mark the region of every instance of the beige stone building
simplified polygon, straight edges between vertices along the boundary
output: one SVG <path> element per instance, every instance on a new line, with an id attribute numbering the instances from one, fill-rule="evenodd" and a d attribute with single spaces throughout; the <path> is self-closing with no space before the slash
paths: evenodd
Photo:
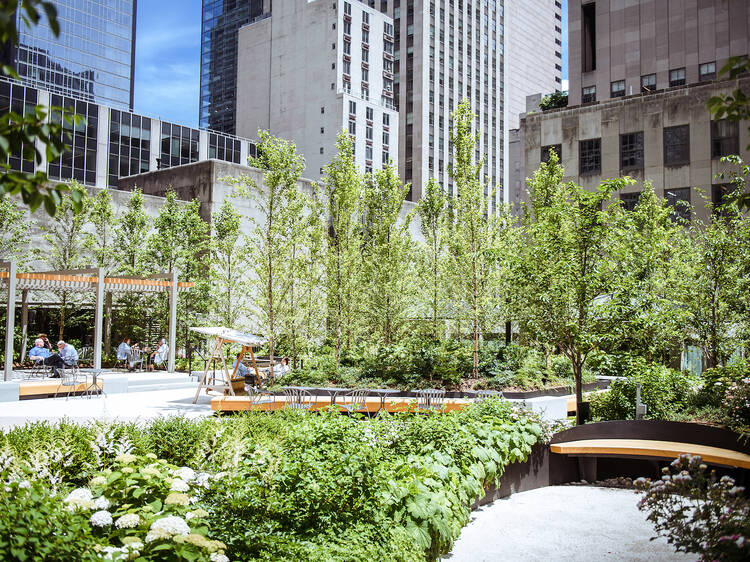
<path id="1" fill-rule="evenodd" d="M 729 0 L 672 2 L 647 0 L 628 2 L 571 0 L 569 4 L 570 40 L 570 87 L 568 107 L 540 112 L 537 99 L 528 98 L 527 111 L 510 140 L 510 202 L 517 203 L 526 198 L 525 178 L 531 176 L 554 148 L 565 168 L 565 179 L 593 189 L 603 179 L 628 175 L 637 181 L 618 195 L 627 208 L 634 206 L 645 181 L 650 181 L 656 192 L 675 205 L 675 213 L 687 214 L 680 200 L 691 204 L 702 219 L 708 217 L 703 198 L 716 203 L 726 189 L 725 181 L 716 176 L 731 169 L 720 157 L 733 153 L 750 160 L 748 122 L 712 121 L 706 104 L 710 97 L 740 89 L 750 93 L 750 77 L 717 80 L 718 71 L 730 56 L 750 54 L 750 2 Z"/>

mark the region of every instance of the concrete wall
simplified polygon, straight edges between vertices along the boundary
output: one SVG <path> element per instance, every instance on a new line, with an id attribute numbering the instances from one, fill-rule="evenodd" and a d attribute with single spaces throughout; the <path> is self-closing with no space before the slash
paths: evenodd
<path id="1" fill-rule="evenodd" d="M 598 0 L 591 2 L 584 0 L 568 0 L 570 105 L 581 104 L 582 87 L 596 86 L 597 100 L 610 99 L 611 81 L 626 80 L 626 94 L 641 92 L 641 75 L 655 73 L 657 77 L 656 90 L 669 88 L 669 71 L 685 67 L 687 84 L 699 82 L 699 65 L 715 61 L 717 72 L 730 56 L 750 54 L 750 4 L 745 0 L 636 0 L 625 2 L 621 0 Z M 595 4 L 596 22 L 596 70 L 582 73 L 582 5 Z"/>
<path id="2" fill-rule="evenodd" d="M 706 103 L 709 98 L 720 93 L 728 93 L 737 88 L 750 89 L 750 76 L 737 80 L 716 82 L 649 94 L 616 99 L 596 104 L 526 115 L 521 122 L 524 155 L 522 166 L 517 167 L 528 177 L 538 168 L 541 160 L 541 147 L 562 144 L 562 163 L 565 168 L 565 181 L 572 181 L 593 189 L 602 179 L 629 175 L 637 180 L 635 184 L 626 188 L 625 193 L 641 191 L 645 180 L 651 181 L 657 194 L 662 194 L 666 189 L 691 187 L 691 201 L 699 216 L 707 219 L 707 211 L 704 207 L 698 190 L 703 190 L 710 198 L 712 184 L 721 183 L 715 175 L 730 168 L 711 155 L 711 122 Z M 663 143 L 663 128 L 686 124 L 690 125 L 690 163 L 683 166 L 664 166 Z M 620 134 L 639 131 L 644 132 L 644 166 L 642 170 L 620 170 Z M 579 140 L 601 138 L 601 175 L 579 175 Z M 749 121 L 739 122 L 739 147 L 741 156 L 746 162 L 750 157 L 746 147 L 750 144 Z M 518 181 L 521 191 L 515 198 L 525 199 L 523 182 Z"/>

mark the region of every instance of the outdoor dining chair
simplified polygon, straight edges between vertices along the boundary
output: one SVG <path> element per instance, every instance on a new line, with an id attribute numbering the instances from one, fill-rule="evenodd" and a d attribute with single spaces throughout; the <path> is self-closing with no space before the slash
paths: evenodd
<path id="1" fill-rule="evenodd" d="M 45 365 L 43 361 L 34 361 L 33 367 L 27 370 L 25 374 L 25 380 L 30 380 L 36 378 L 43 379 L 50 376 L 52 367 L 48 365 Z"/>
<path id="2" fill-rule="evenodd" d="M 61 389 L 67 388 L 66 400 L 69 398 L 71 393 L 76 391 L 77 386 L 82 383 L 86 383 L 87 381 L 86 375 L 81 373 L 77 363 L 70 365 L 65 365 L 62 369 L 61 379 L 54 396 L 56 398 L 60 392 Z"/>
<path id="3" fill-rule="evenodd" d="M 416 391 L 415 393 L 417 397 L 417 411 L 437 411 L 443 408 L 445 400 L 445 391 L 441 389 L 425 389 Z"/>
<path id="4" fill-rule="evenodd" d="M 340 401 L 336 401 L 336 405 L 341 407 L 349 413 L 360 412 L 367 413 L 368 411 L 366 400 L 369 393 L 369 389 L 356 389 L 339 395 Z"/>
<path id="5" fill-rule="evenodd" d="M 476 403 L 484 401 L 491 398 L 502 399 L 504 394 L 500 391 L 492 390 L 481 390 L 476 392 L 476 395 L 474 399 Z"/>
<path id="6" fill-rule="evenodd" d="M 283 389 L 285 399 L 284 402 L 284 409 L 297 410 L 311 410 L 317 403 L 318 396 L 313 394 L 309 391 L 304 389 L 287 387 Z"/>

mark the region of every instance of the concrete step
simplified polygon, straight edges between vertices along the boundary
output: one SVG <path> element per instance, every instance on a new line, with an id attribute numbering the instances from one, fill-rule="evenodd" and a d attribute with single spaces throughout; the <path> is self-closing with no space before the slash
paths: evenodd
<path id="1" fill-rule="evenodd" d="M 190 381 L 184 381 L 182 382 L 157 382 L 150 384 L 128 385 L 128 393 L 143 392 L 149 392 L 165 390 L 173 390 L 191 388 L 197 388 L 197 383 Z"/>

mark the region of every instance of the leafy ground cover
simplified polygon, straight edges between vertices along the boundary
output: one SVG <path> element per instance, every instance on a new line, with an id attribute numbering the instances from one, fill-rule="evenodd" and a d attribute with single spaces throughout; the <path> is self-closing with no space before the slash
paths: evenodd
<path id="1" fill-rule="evenodd" d="M 284 412 L 274 415 L 255 414 L 195 421 L 179 418 L 161 419 L 142 424 L 31 424 L 0 435 L 0 503 L 6 507 L 0 514 L 0 558 L 6 560 L 134 559 L 143 560 L 357 560 L 366 559 L 416 560 L 433 559 L 450 548 L 469 516 L 470 506 L 488 484 L 498 483 L 507 464 L 526 459 L 534 444 L 544 439 L 548 432 L 529 411 L 513 410 L 506 402 L 489 401 L 456 413 L 429 416 L 399 415 L 370 420 L 323 413 Z"/>

